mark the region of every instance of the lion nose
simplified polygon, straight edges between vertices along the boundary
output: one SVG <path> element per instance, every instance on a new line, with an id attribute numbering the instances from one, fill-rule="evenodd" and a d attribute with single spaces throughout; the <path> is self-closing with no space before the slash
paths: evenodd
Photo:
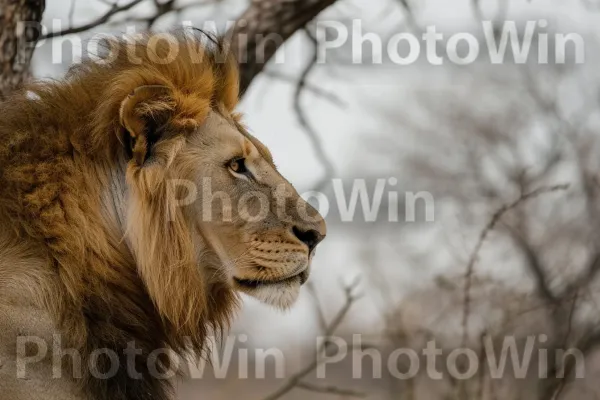
<path id="1" fill-rule="evenodd" d="M 297 238 L 308 246 L 309 253 L 313 251 L 316 246 L 325 238 L 325 235 L 314 229 L 303 229 L 299 227 L 295 226 L 291 229 Z"/>

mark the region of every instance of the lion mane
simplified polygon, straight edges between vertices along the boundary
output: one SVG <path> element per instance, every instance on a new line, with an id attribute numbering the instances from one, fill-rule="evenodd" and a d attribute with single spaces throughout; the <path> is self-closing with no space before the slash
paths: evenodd
<path id="1" fill-rule="evenodd" d="M 210 40 L 186 33 L 157 39 L 152 35 L 136 41 L 111 41 L 108 48 L 112 58 L 103 62 L 88 60 L 72 68 L 63 81 L 32 83 L 0 106 L 0 226 L 19 247 L 41 259 L 46 267 L 44 274 L 24 271 L 28 266 L 16 267 L 15 275 L 26 274 L 31 278 L 26 291 L 34 304 L 49 313 L 65 345 L 78 349 L 86 360 L 94 349 L 109 348 L 118 354 L 121 367 L 125 364 L 124 350 L 132 340 L 141 352 L 136 358 L 135 366 L 142 378 L 132 380 L 122 367 L 114 378 L 102 380 L 85 373 L 79 384 L 87 397 L 99 400 L 139 399 L 165 399 L 170 396 L 170 384 L 150 377 L 146 361 L 153 349 L 168 348 L 181 352 L 201 352 L 209 335 L 220 333 L 228 324 L 237 304 L 237 296 L 225 283 L 203 273 L 197 265 L 197 253 L 184 218 L 173 204 L 163 170 L 144 168 L 137 160 L 144 159 L 149 142 L 124 143 L 131 140 L 119 118 L 123 100 L 136 94 L 135 89 L 147 85 L 167 86 L 173 94 L 169 99 L 156 98 L 135 111 L 139 117 L 163 115 L 166 109 L 170 118 L 159 122 L 182 134 L 168 138 L 176 149 L 177 141 L 200 125 L 212 107 L 219 105 L 231 112 L 238 101 L 238 69 L 223 42 Z M 117 190 L 106 192 L 118 174 L 125 176 L 129 200 L 134 206 L 125 229 L 135 246 L 125 243 L 120 216 L 113 212 L 126 201 Z M 110 359 L 99 356 L 98 369 L 109 368 Z"/>

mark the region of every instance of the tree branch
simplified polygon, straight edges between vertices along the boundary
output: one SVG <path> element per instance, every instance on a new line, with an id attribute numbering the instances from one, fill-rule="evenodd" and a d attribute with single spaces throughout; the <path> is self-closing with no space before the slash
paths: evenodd
<path id="1" fill-rule="evenodd" d="M 474 269 L 477 259 L 485 241 L 490 232 L 495 229 L 496 225 L 507 212 L 517 207 L 524 202 L 543 194 L 567 189 L 568 185 L 563 184 L 547 187 L 542 187 L 527 193 L 522 194 L 518 199 L 509 204 L 501 206 L 492 216 L 480 234 L 477 242 L 469 258 L 465 272 L 465 282 L 463 304 L 463 316 L 462 325 L 463 333 L 462 346 L 466 347 L 468 339 L 468 324 L 470 315 L 471 301 L 471 288 Z"/>
<path id="2" fill-rule="evenodd" d="M 527 262 L 527 268 L 532 274 L 535 280 L 538 292 L 540 296 L 548 305 L 553 306 L 559 305 L 560 301 L 550 288 L 548 282 L 546 269 L 542 264 L 542 262 L 538 256 L 537 252 L 533 249 L 531 244 L 525 239 L 521 233 L 509 228 L 509 231 L 515 243 L 524 255 Z"/>
<path id="3" fill-rule="evenodd" d="M 211 6 L 224 0 L 213 0 L 199 1 L 182 5 L 177 5 L 177 0 L 170 0 L 161 3 L 160 1 L 154 0 L 155 7 L 156 11 L 151 15 L 143 17 L 130 17 L 112 22 L 109 25 L 118 25 L 129 22 L 132 23 L 145 23 L 148 30 L 151 30 L 153 26 L 159 18 L 171 13 L 179 14 L 187 10 L 194 8 Z"/>
<path id="4" fill-rule="evenodd" d="M 323 145 L 318 134 L 308 120 L 301 102 L 301 96 L 307 84 L 307 79 L 316 64 L 317 58 L 317 41 L 305 27 L 305 31 L 313 46 L 313 53 L 309 62 L 302 72 L 298 82 L 294 96 L 294 109 L 300 124 L 308 136 L 315 151 L 317 157 L 320 161 L 325 171 L 323 176 L 315 186 L 314 190 L 321 191 L 327 184 L 334 174 L 334 168 L 333 164 L 325 152 Z"/>
<path id="5" fill-rule="evenodd" d="M 304 89 L 312 94 L 325 100 L 338 107 L 343 108 L 347 107 L 347 103 L 333 92 L 329 92 L 316 85 L 305 82 Z M 287 83 L 297 84 L 297 78 L 286 74 L 276 70 L 268 69 L 262 72 L 262 75 L 275 79 L 283 81 Z"/>
<path id="6" fill-rule="evenodd" d="M 231 41 L 232 48 L 240 63 L 240 86 L 242 94 L 246 91 L 253 79 L 261 72 L 280 46 L 297 31 L 303 27 L 326 8 L 333 4 L 337 0 L 252 0 L 251 4 L 236 22 L 234 26 L 227 34 Z M 126 4 L 121 6 L 114 3 L 106 13 L 90 22 L 76 27 L 71 27 L 42 35 L 40 39 L 48 39 L 66 35 L 84 32 L 108 22 L 116 15 L 131 9 L 145 0 L 133 0 Z M 161 16 L 171 11 L 179 11 L 193 6 L 211 4 L 207 2 L 176 7 L 173 0 L 157 5 L 157 12 L 150 17 L 144 19 L 150 26 Z M 31 2 L 44 0 L 28 0 Z"/>
<path id="7" fill-rule="evenodd" d="M 242 93 L 246 91 L 255 76 L 259 74 L 281 45 L 297 31 L 303 27 L 325 9 L 337 1 L 335 0 L 253 0 L 249 7 L 238 20 L 228 35 L 231 39 L 233 50 L 236 54 L 241 68 L 241 77 L 240 88 Z"/>
<path id="8" fill-rule="evenodd" d="M 54 32 L 50 32 L 44 35 L 42 35 L 41 39 L 47 39 L 66 35 L 84 32 L 88 30 L 92 29 L 109 21 L 113 16 L 119 13 L 126 11 L 143 2 L 145 0 L 132 0 L 132 1 L 122 6 L 118 6 L 117 3 L 113 4 L 110 10 L 101 16 L 90 22 L 86 24 L 76 27 L 72 27 L 58 31 Z"/>
<path id="9" fill-rule="evenodd" d="M 577 365 L 577 361 L 570 357 L 566 359 L 564 364 L 560 366 L 563 372 L 562 378 L 553 379 L 540 394 L 540 399 L 544 399 L 558 400 L 563 392 L 568 382 L 572 377 L 574 370 Z M 600 345 L 600 330 L 596 328 L 583 337 L 576 343 L 575 348 L 581 351 L 581 352 L 585 358 L 589 353 Z M 549 371 L 548 376 L 557 376 L 557 364 Z"/>
<path id="10" fill-rule="evenodd" d="M 301 385 L 307 386 L 301 381 L 305 378 L 319 366 L 323 361 L 323 356 L 327 348 L 330 343 L 328 338 L 334 334 L 347 315 L 357 298 L 354 292 L 359 283 L 357 279 L 354 282 L 344 288 L 345 301 L 343 305 L 329 324 L 324 331 L 323 335 L 325 338 L 318 348 L 316 356 L 312 362 L 290 377 L 286 383 L 276 391 L 262 400 L 276 400 Z"/>

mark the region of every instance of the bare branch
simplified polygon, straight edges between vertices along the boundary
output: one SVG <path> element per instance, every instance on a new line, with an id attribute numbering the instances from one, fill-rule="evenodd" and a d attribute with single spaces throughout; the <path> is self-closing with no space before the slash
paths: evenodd
<path id="1" fill-rule="evenodd" d="M 470 314 L 471 302 L 471 288 L 474 269 L 479 253 L 487 237 L 504 215 L 509 211 L 517 207 L 524 202 L 546 193 L 565 190 L 570 186 L 566 184 L 562 184 L 548 187 L 542 187 L 527 193 L 522 194 L 518 199 L 508 205 L 504 205 L 497 210 L 492 216 L 480 234 L 477 242 L 471 254 L 466 267 L 465 276 L 465 283 L 463 305 L 463 319 L 462 323 L 463 333 L 463 347 L 466 346 L 468 339 L 468 323 Z"/>
<path id="2" fill-rule="evenodd" d="M 241 66 L 241 78 L 240 87 L 242 93 L 246 91 L 255 76 L 261 72 L 280 46 L 293 34 L 312 20 L 325 9 L 336 2 L 336 0 L 253 0 L 250 6 L 237 21 L 235 25 L 227 35 L 232 38 L 232 48 L 236 53 Z"/>
<path id="3" fill-rule="evenodd" d="M 507 16 L 509 0 L 497 0 L 498 6 L 497 10 L 495 14 L 492 18 L 487 17 L 484 13 L 481 6 L 481 0 L 470 0 L 472 13 L 477 22 L 491 20 L 493 24 L 496 37 L 500 34 L 500 26 L 501 22 L 506 20 Z"/>
<path id="4" fill-rule="evenodd" d="M 232 47 L 236 54 L 240 63 L 240 71 L 241 79 L 240 86 L 242 95 L 246 90 L 255 76 L 261 72 L 280 46 L 293 34 L 304 26 L 326 8 L 333 4 L 337 0 L 253 0 L 248 8 L 238 20 L 227 36 L 231 39 Z M 41 39 L 48 39 L 66 35 L 84 32 L 109 22 L 114 16 L 130 9 L 143 2 L 145 0 L 133 0 L 121 7 L 115 2 L 105 14 L 88 23 L 76 27 L 72 27 L 42 35 Z M 221 0 L 214 0 L 188 4 L 181 6 L 175 6 L 175 0 L 170 0 L 163 3 L 155 2 L 156 12 L 149 17 L 125 20 L 130 21 L 145 22 L 150 29 L 158 18 L 170 12 L 180 12 L 188 8 L 212 4 Z"/>
<path id="5" fill-rule="evenodd" d="M 52 32 L 42 35 L 41 39 L 47 39 L 71 34 L 80 33 L 92 29 L 109 21 L 115 15 L 128 10 L 139 4 L 145 0 L 133 0 L 127 4 L 122 6 L 118 6 L 117 3 L 113 4 L 110 10 L 95 20 L 83 25 L 76 27 L 71 27 L 60 31 Z"/>
<path id="6" fill-rule="evenodd" d="M 333 335 L 344 320 L 357 298 L 354 292 L 360 281 L 356 280 L 344 288 L 345 302 L 335 316 L 327 326 L 323 333 L 325 338 L 323 342 L 318 347 L 316 356 L 314 360 L 292 376 L 288 380 L 285 384 L 276 391 L 262 400 L 276 400 L 302 384 L 302 380 L 308 376 L 312 372 L 323 362 L 323 356 L 330 343 L 327 338 Z"/>
<path id="7" fill-rule="evenodd" d="M 76 7 L 77 0 L 71 0 L 71 3 L 68 15 L 69 27 L 72 27 L 73 25 L 74 15 Z"/>
<path id="8" fill-rule="evenodd" d="M 325 152 L 321 141 L 317 133 L 310 123 L 301 104 L 301 96 L 306 85 L 307 78 L 316 64 L 317 58 L 317 42 L 314 36 L 305 27 L 305 31 L 313 46 L 313 53 L 309 62 L 303 71 L 299 79 L 294 96 L 294 109 L 300 124 L 308 136 L 315 151 L 317 157 L 323 166 L 325 171 L 323 176 L 315 186 L 315 191 L 323 190 L 334 174 L 334 168 L 333 164 Z"/>
<path id="9" fill-rule="evenodd" d="M 593 256 L 589 262 L 589 264 L 584 270 L 580 277 L 574 281 L 566 287 L 561 295 L 563 299 L 571 296 L 578 291 L 584 286 L 589 284 L 594 281 L 600 271 L 600 253 Z"/>
<path id="10" fill-rule="evenodd" d="M 320 328 L 325 331 L 327 326 L 327 322 L 325 316 L 324 310 L 315 287 L 311 280 L 306 285 L 309 292 L 312 296 L 314 300 L 315 304 L 316 311 L 319 323 Z"/>
<path id="11" fill-rule="evenodd" d="M 548 385 L 546 389 L 540 395 L 540 399 L 545 399 L 558 400 L 572 375 L 577 363 L 573 358 L 568 358 L 562 367 L 564 372 L 562 378 L 554 380 L 552 384 Z M 581 351 L 584 356 L 586 356 L 594 349 L 600 345 L 600 330 L 596 329 L 586 335 L 578 341 L 575 347 Z M 556 374 L 556 365 L 550 372 L 551 376 Z"/>
<path id="12" fill-rule="evenodd" d="M 167 14 L 174 10 L 176 0 L 169 0 L 163 3 L 158 0 L 153 0 L 155 6 L 156 12 L 151 16 L 146 19 L 147 29 L 151 30 L 156 21 L 162 16 Z"/>
<path id="13" fill-rule="evenodd" d="M 399 0 L 399 2 L 405 13 L 406 19 L 409 26 L 411 30 L 418 32 L 422 31 L 422 29 L 417 22 L 416 19 L 412 6 L 409 2 L 409 0 Z"/>
<path id="14" fill-rule="evenodd" d="M 347 104 L 344 100 L 337 96 L 335 93 L 324 90 L 318 86 L 305 82 L 304 89 L 312 94 L 325 100 L 341 108 L 345 108 Z M 290 83 L 297 84 L 297 78 L 294 77 L 275 70 L 266 70 L 262 72 L 262 75 L 270 78 L 277 79 Z"/>
<path id="15" fill-rule="evenodd" d="M 150 30 L 159 18 L 171 13 L 181 13 L 184 11 L 194 8 L 204 7 L 216 4 L 224 0 L 213 0 L 199 1 L 182 5 L 176 5 L 176 0 L 169 0 L 163 3 L 154 0 L 156 10 L 152 15 L 143 17 L 136 17 L 130 16 L 126 18 L 112 21 L 107 24 L 110 26 L 117 26 L 126 23 L 145 23 L 148 30 Z"/>
<path id="16" fill-rule="evenodd" d="M 527 267 L 532 274 L 535 280 L 538 292 L 543 300 L 548 304 L 555 307 L 559 302 L 558 298 L 549 287 L 546 269 L 543 265 L 535 249 L 531 245 L 523 236 L 521 233 L 509 227 L 509 231 L 513 240 L 524 255 L 527 262 Z"/>
<path id="17" fill-rule="evenodd" d="M 475 17 L 478 21 L 483 21 L 485 18 L 481 9 L 481 7 L 480 0 L 471 0 L 471 8 L 473 13 Z"/>

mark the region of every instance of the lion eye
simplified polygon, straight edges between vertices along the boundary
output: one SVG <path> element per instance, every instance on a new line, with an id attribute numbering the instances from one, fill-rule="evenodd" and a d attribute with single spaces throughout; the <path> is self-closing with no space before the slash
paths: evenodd
<path id="1" fill-rule="evenodd" d="M 240 174 L 244 174 L 248 173 L 244 158 L 239 158 L 233 160 L 229 162 L 229 168 L 234 172 Z"/>

